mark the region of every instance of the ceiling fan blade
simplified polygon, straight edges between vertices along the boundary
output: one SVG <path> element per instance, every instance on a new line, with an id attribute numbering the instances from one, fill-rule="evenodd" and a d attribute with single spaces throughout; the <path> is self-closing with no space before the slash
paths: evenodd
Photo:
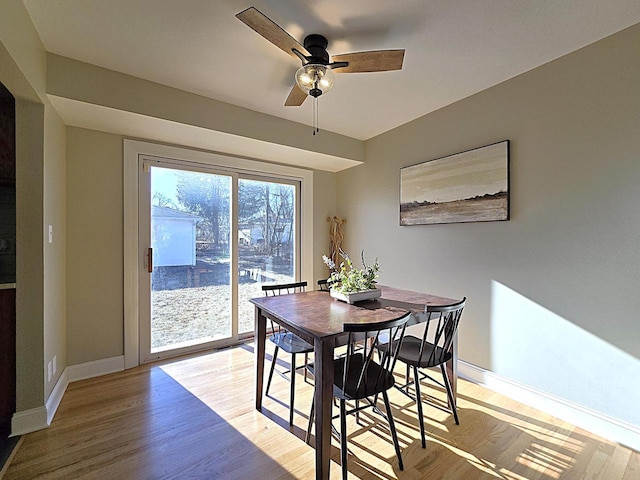
<path id="1" fill-rule="evenodd" d="M 285 102 L 285 106 L 301 106 L 307 97 L 308 95 L 295 83 L 290 93 Z"/>
<path id="2" fill-rule="evenodd" d="M 236 15 L 237 18 L 273 44 L 298 60 L 298 56 L 292 50 L 296 49 L 304 55 L 309 55 L 306 49 L 296 40 L 278 25 L 259 11 L 254 7 L 250 7 Z"/>
<path id="3" fill-rule="evenodd" d="M 331 57 L 332 62 L 348 62 L 348 66 L 334 68 L 336 73 L 348 73 L 371 72 L 399 70 L 402 69 L 403 61 L 405 50 L 401 49 L 398 50 L 385 50 L 360 52 L 337 55 Z"/>

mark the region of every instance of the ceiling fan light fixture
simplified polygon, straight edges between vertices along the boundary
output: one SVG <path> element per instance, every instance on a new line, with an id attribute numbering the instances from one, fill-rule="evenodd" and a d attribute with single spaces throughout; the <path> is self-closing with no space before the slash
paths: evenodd
<path id="1" fill-rule="evenodd" d="M 298 77 L 300 85 L 301 84 L 307 86 L 311 85 L 313 83 L 313 79 L 305 72 L 304 72 Z"/>
<path id="2" fill-rule="evenodd" d="M 331 89 L 334 83 L 334 74 L 330 67 L 320 64 L 307 64 L 298 69 L 295 75 L 295 79 L 297 84 L 305 93 L 314 97 L 317 97 L 325 93 Z"/>

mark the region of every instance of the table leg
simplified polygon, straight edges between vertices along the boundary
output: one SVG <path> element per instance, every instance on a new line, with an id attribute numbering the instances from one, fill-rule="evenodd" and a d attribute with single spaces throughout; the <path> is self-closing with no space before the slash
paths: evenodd
<path id="1" fill-rule="evenodd" d="M 261 309 L 256 306 L 255 309 L 255 331 L 254 335 L 255 347 L 256 382 L 255 401 L 256 410 L 261 411 L 262 404 L 264 373 L 265 348 L 266 332 L 266 318 L 263 314 Z"/>
<path id="2" fill-rule="evenodd" d="M 328 480 L 329 476 L 331 450 L 331 432 L 333 397 L 334 364 L 333 353 L 333 340 L 327 341 L 316 340 L 314 344 L 315 404 L 315 439 L 316 461 L 316 479 Z"/>
<path id="3" fill-rule="evenodd" d="M 446 364 L 446 369 L 447 373 L 450 383 L 454 400 L 457 404 L 457 383 L 458 375 L 457 377 L 458 365 L 458 337 L 456 332 L 453 339 L 451 347 L 452 357 Z M 449 408 L 453 408 L 453 407 L 448 400 L 448 404 Z"/>

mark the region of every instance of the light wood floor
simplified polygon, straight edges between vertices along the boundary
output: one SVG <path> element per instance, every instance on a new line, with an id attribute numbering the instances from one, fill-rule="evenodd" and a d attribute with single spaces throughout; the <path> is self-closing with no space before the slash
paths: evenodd
<path id="1" fill-rule="evenodd" d="M 265 399 L 263 414 L 253 409 L 253 345 L 246 346 L 149 365 L 114 374 L 70 384 L 50 428 L 26 436 L 5 474 L 5 480 L 54 478 L 61 479 L 312 479 L 314 474 L 314 450 L 303 441 L 313 387 L 298 379 L 296 426 L 290 431 L 287 420 L 288 383 L 276 375 L 270 397 Z M 640 478 L 640 454 L 605 440 L 476 385 L 461 380 L 459 396 L 460 426 L 456 426 L 450 415 L 426 406 L 427 449 L 421 449 L 415 407 L 411 401 L 393 389 L 391 396 L 406 470 L 400 472 L 386 427 L 367 411 L 361 415 L 361 426 L 349 419 L 349 470 L 351 478 L 370 479 L 571 479 L 636 480 Z M 331 478 L 340 478 L 338 443 L 334 441 Z M 431 395 L 444 400 L 441 390 L 425 388 Z"/>

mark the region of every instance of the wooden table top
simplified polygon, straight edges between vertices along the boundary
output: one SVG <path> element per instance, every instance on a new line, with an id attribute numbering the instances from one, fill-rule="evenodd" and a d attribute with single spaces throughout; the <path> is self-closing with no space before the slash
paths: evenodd
<path id="1" fill-rule="evenodd" d="M 458 302 L 459 300 L 406 290 L 383 285 L 377 285 L 382 291 L 380 302 L 386 305 L 398 306 L 400 308 L 404 308 L 413 312 L 422 312 L 427 305 L 433 306 L 450 305 Z"/>
<path id="2" fill-rule="evenodd" d="M 345 324 L 352 324 L 378 322 L 396 319 L 401 317 L 409 311 L 416 312 L 423 312 L 425 305 L 445 305 L 457 302 L 452 299 L 398 289 L 385 286 L 379 286 L 382 290 L 382 297 L 375 301 L 362 302 L 355 305 L 351 305 L 333 298 L 325 291 L 312 291 L 301 293 L 254 298 L 249 301 L 271 316 L 290 326 L 297 333 L 302 333 L 303 337 L 326 338 L 341 335 Z"/>

